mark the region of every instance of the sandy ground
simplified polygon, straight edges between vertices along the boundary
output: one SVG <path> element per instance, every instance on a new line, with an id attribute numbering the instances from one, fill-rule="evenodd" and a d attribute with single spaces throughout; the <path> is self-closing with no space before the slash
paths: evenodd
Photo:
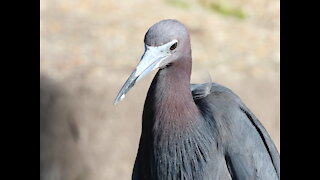
<path id="1" fill-rule="evenodd" d="M 42 180 L 121 180 L 130 179 L 141 130 L 141 117 L 144 100 L 154 73 L 138 83 L 128 94 L 123 102 L 113 107 L 113 101 L 122 85 L 139 60 L 144 50 L 143 43 L 144 34 L 150 26 L 161 19 L 172 18 L 182 21 L 190 30 L 193 54 L 193 60 L 192 83 L 200 83 L 208 81 L 208 73 L 213 80 L 228 87 L 238 94 L 247 105 L 257 116 L 268 131 L 280 152 L 279 97 L 279 68 L 280 64 L 279 37 L 279 0 L 254 0 L 226 1 L 235 7 L 241 7 L 247 16 L 243 19 L 224 15 L 201 6 L 199 1 L 193 0 L 186 1 L 182 4 L 165 1 L 139 0 L 124 1 L 74 0 L 65 1 L 61 0 L 41 0 L 41 15 L 40 24 L 41 28 L 40 121 L 40 175 Z"/>

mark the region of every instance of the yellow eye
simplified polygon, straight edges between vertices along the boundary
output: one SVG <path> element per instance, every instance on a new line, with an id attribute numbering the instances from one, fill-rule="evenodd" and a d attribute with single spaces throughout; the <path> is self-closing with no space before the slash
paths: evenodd
<path id="1" fill-rule="evenodd" d="M 176 49 L 177 45 L 177 42 L 173 44 L 170 48 L 170 50 L 172 50 Z"/>

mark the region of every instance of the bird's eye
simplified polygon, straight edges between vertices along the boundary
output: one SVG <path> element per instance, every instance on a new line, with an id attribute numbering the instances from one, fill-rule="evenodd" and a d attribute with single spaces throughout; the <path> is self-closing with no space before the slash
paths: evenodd
<path id="1" fill-rule="evenodd" d="M 170 48 L 170 50 L 172 50 L 176 49 L 177 45 L 177 42 L 173 44 Z"/>

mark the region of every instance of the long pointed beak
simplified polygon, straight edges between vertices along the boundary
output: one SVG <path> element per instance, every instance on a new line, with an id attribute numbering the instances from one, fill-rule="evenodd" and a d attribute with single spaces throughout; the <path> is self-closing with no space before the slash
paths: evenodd
<path id="1" fill-rule="evenodd" d="M 139 63 L 136 68 L 131 74 L 119 92 L 114 102 L 114 104 L 116 104 L 124 98 L 126 94 L 135 84 L 137 82 L 149 73 L 163 65 L 163 61 L 169 56 L 172 54 L 169 50 L 168 52 L 168 47 L 169 47 L 174 44 L 178 40 L 174 40 L 164 45 L 154 47 L 148 46 L 147 45 L 144 53 Z"/>

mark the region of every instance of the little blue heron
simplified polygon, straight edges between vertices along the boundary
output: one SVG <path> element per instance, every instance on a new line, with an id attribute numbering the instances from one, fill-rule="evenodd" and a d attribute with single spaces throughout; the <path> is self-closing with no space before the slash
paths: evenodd
<path id="1" fill-rule="evenodd" d="M 252 112 L 245 105 L 236 94 L 229 89 L 216 83 L 190 84 L 190 79 L 192 63 L 190 38 L 187 28 L 177 20 L 161 20 L 148 29 L 144 39 L 145 51 L 139 63 L 123 86 L 115 100 L 115 104 L 124 98 L 126 93 L 133 87 L 136 82 L 155 69 L 159 69 L 148 91 L 144 106 L 142 121 L 142 131 L 138 151 L 135 162 L 132 175 L 133 180 L 222 180 L 236 179 L 243 180 L 271 180 L 280 179 L 280 156 L 267 131 Z"/>

